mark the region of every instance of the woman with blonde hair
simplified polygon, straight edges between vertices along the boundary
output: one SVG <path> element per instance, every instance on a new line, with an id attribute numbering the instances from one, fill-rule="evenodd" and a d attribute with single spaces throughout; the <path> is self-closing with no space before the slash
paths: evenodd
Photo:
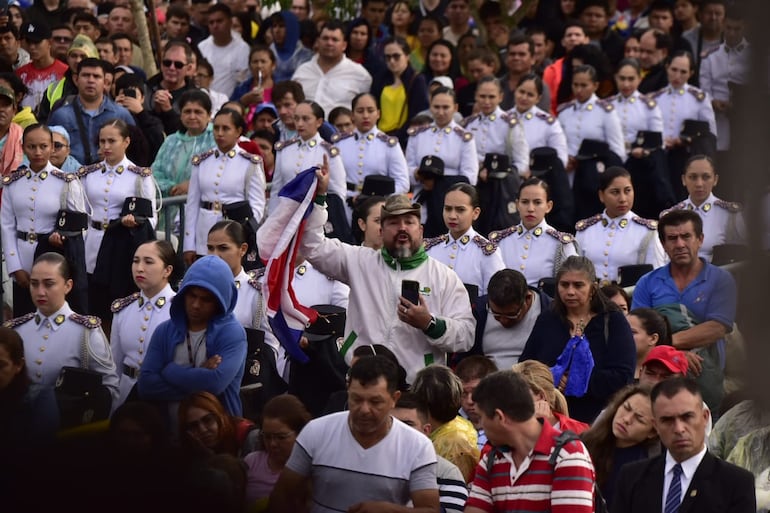
<path id="1" fill-rule="evenodd" d="M 588 429 L 588 424 L 570 418 L 566 399 L 562 393 L 554 387 L 553 378 L 550 368 L 541 362 L 534 360 L 528 360 L 513 365 L 512 370 L 523 377 L 529 385 L 535 402 L 535 412 L 537 417 L 546 419 L 554 427 L 562 431 L 569 430 L 579 434 Z"/>

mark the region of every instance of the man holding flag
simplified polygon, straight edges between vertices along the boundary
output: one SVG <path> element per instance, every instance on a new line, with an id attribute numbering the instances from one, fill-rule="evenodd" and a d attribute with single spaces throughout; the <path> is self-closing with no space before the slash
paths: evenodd
<path id="1" fill-rule="evenodd" d="M 309 194 L 302 196 L 285 190 L 302 178 L 301 174 L 281 191 L 282 199 L 295 201 L 302 216 L 301 222 L 293 225 L 302 232 L 294 234 L 294 242 L 288 245 L 289 253 L 299 250 L 312 265 L 324 274 L 349 285 L 351 289 L 346 321 L 344 342 L 340 350 L 349 364 L 355 346 L 380 343 L 391 349 L 407 372 L 407 381 L 411 382 L 420 369 L 432 363 L 445 363 L 447 352 L 467 351 L 473 344 L 475 326 L 468 294 L 462 282 L 450 268 L 428 256 L 423 247 L 423 229 L 420 223 L 420 205 L 411 202 L 406 195 L 395 195 L 388 198 L 380 213 L 384 247 L 378 251 L 369 248 L 351 245 L 324 236 L 324 227 L 328 218 L 325 202 L 329 179 L 328 168 L 325 160 L 323 167 L 316 172 L 317 184 L 312 206 L 306 209 Z M 284 217 L 270 215 L 258 232 L 258 244 L 261 250 L 266 247 L 273 248 L 292 226 Z M 404 280 L 417 283 L 417 304 L 402 296 Z M 278 312 L 276 318 L 281 319 L 287 312 Z M 301 305 L 294 304 L 294 310 L 302 310 Z M 283 299 L 281 306 L 291 303 Z M 272 257 L 268 264 L 269 274 Z"/>

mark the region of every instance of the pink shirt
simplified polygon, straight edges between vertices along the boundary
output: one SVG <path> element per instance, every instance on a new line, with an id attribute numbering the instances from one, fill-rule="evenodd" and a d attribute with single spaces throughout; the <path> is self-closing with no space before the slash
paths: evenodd
<path id="1" fill-rule="evenodd" d="M 244 460 L 248 468 L 247 475 L 246 498 L 249 503 L 269 496 L 281 472 L 273 472 L 268 466 L 267 462 L 268 456 L 266 451 L 256 451 L 245 455 Z"/>

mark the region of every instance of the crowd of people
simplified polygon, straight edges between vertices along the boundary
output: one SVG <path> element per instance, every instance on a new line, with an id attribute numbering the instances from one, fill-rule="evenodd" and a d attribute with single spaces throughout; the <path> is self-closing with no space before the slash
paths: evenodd
<path id="1" fill-rule="evenodd" d="M 0 338 L 0 437 L 17 450 L 0 476 L 11 503 L 28 508 L 60 507 L 90 488 L 118 508 L 285 512 L 376 511 L 750 512 L 770 509 L 760 477 L 769 473 L 768 414 L 747 390 L 742 370 L 736 277 L 721 266 L 749 255 L 742 189 L 731 166 L 731 128 L 750 77 L 746 11 L 738 0 L 540 0 L 516 9 L 491 0 L 361 0 L 356 19 L 340 21 L 343 6 L 312 0 L 293 0 L 288 10 L 244 1 L 174 0 L 151 8 L 161 37 L 142 49 L 130 3 L 36 0 L 0 11 L 0 227 L 4 268 L 11 280 Z M 281 308 L 291 303 L 308 322 L 296 337 Z M 21 491 L 36 479 L 52 492 L 31 497 Z M 138 472 L 146 484 L 163 479 L 164 487 L 131 487 Z M 41 475 L 33 464 L 41 459 L 56 461 Z M 290 239 L 289 250 L 279 258 L 273 250 Z"/>

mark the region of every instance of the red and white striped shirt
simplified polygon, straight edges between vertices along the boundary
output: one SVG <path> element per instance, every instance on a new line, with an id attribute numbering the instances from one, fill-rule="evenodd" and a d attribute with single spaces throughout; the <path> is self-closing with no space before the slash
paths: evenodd
<path id="1" fill-rule="evenodd" d="M 490 451 L 484 455 L 477 466 L 466 507 L 474 507 L 484 511 L 517 511 L 563 513 L 594 513 L 593 494 L 595 479 L 594 468 L 588 451 L 580 441 L 571 441 L 562 448 L 554 466 L 549 465 L 549 458 L 555 446 L 555 438 L 561 433 L 543 420 L 543 429 L 532 451 L 518 468 L 514 468 L 511 451 Z M 491 452 L 495 453 L 491 473 L 487 472 L 487 460 Z"/>

